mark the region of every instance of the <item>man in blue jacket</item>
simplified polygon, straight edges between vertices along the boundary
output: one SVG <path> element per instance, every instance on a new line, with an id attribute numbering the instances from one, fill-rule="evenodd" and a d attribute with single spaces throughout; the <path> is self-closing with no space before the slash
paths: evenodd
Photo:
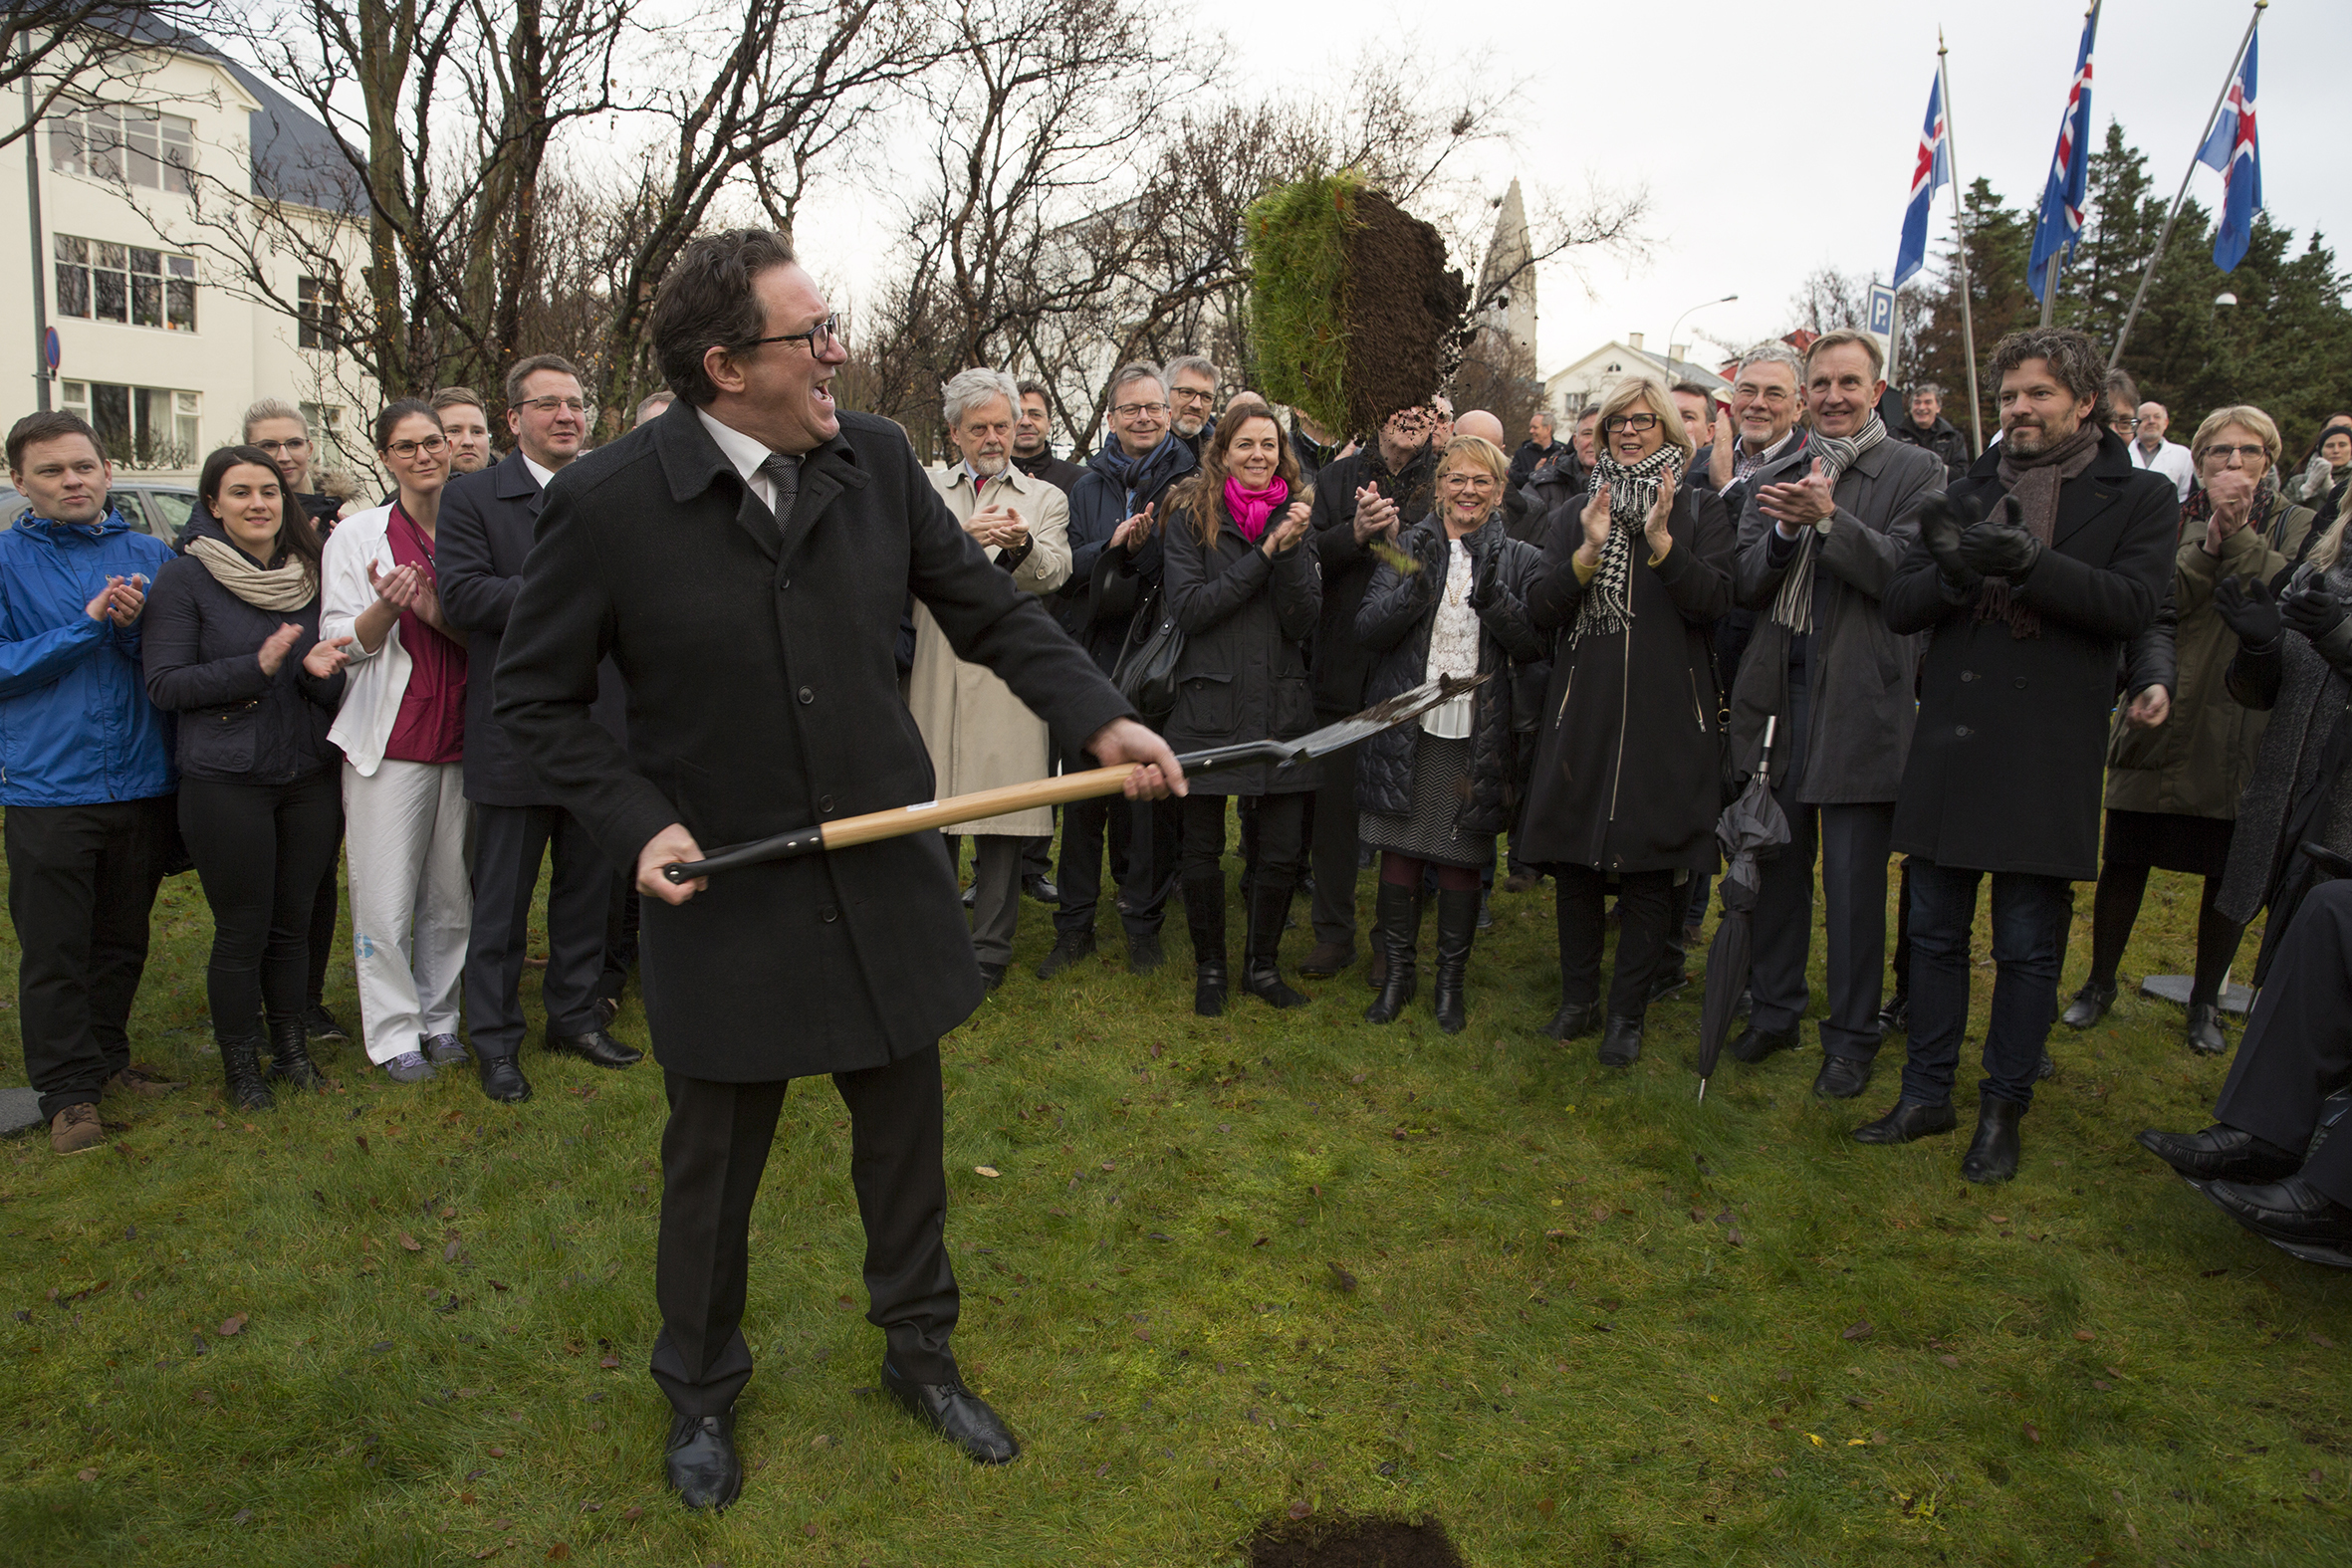
<path id="1" fill-rule="evenodd" d="M 58 1154 L 80 1153 L 104 1142 L 97 1104 L 110 1089 L 154 1095 L 174 1087 L 130 1065 L 126 1025 L 146 958 L 150 910 L 164 870 L 175 787 L 170 721 L 146 697 L 139 662 L 144 589 L 171 553 L 160 541 L 132 528 L 108 504 L 112 473 L 93 428 L 74 414 L 43 411 L 16 421 L 5 441 L 11 482 L 30 505 L 0 537 L 0 806 L 4 806 L 10 913 L 20 944 L 19 1016 L 27 1069 Z"/>

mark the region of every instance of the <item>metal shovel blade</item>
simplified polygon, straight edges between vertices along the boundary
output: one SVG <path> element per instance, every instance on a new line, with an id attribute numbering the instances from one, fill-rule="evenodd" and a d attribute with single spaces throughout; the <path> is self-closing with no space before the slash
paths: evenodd
<path id="1" fill-rule="evenodd" d="M 1487 673 L 1465 678 L 1444 674 L 1359 713 L 1287 743 L 1300 759 L 1310 759 L 1331 753 L 1408 721 L 1485 683 L 1490 677 Z"/>

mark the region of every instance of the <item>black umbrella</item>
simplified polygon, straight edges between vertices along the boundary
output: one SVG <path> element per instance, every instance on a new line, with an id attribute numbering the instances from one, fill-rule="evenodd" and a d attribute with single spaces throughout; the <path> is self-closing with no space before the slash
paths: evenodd
<path id="1" fill-rule="evenodd" d="M 1749 982 L 1752 957 L 1752 920 L 1761 887 L 1760 858 L 1790 841 L 1791 833 L 1784 813 L 1771 792 L 1768 771 L 1769 753 L 1777 718 L 1767 719 L 1759 770 L 1733 804 L 1723 811 L 1715 833 L 1729 863 L 1720 883 L 1724 915 L 1709 950 L 1698 1068 L 1701 1102 L 1728 1035 L 1738 1002 Z"/>

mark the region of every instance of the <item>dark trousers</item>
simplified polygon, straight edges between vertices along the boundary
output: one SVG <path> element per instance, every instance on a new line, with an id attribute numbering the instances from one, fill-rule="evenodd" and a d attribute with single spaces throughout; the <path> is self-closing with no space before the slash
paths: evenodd
<path id="1" fill-rule="evenodd" d="M 1895 807 L 1890 803 L 1811 806 L 1782 797 L 1792 841 L 1761 865 L 1761 889 L 1753 923 L 1752 1021 L 1761 1030 L 1779 1032 L 1797 1028 L 1809 1002 L 1806 975 L 1812 924 L 1813 869 L 1817 848 L 1825 908 L 1826 972 L 1829 1013 L 1820 1026 L 1824 1053 L 1866 1061 L 1876 1055 L 1881 1033 L 1877 1020 L 1886 953 L 1887 870 Z"/>
<path id="2" fill-rule="evenodd" d="M 1351 746 L 1320 759 L 1320 786 L 1314 794 L 1310 856 L 1314 887 L 1310 911 L 1315 941 L 1353 948 L 1356 929 L 1356 896 L 1358 865 L 1358 809 L 1356 801 L 1356 747 Z"/>
<path id="3" fill-rule="evenodd" d="M 340 770 L 327 768 L 286 784 L 263 785 L 185 778 L 178 793 L 178 820 L 212 912 L 214 929 L 206 982 L 215 1036 L 233 1039 L 252 1035 L 263 1020 L 297 1020 L 303 1012 L 311 969 L 309 945 L 318 888 L 332 875 L 343 824 Z"/>
<path id="4" fill-rule="evenodd" d="M 2290 1150 L 2304 1150 L 2312 1138 L 2322 1100 L 2352 1084 L 2352 881 L 2338 880 L 2319 885 L 2304 898 L 2279 944 L 2215 1111 L 2217 1121 Z M 2337 1128 L 2301 1172 L 2313 1187 L 2339 1203 L 2352 1204 L 2352 1122 Z"/>
<path id="5" fill-rule="evenodd" d="M 2072 885 L 2064 879 L 2034 874 L 1992 872 L 1993 956 L 1997 972 L 1983 1055 L 1982 1089 L 2020 1106 L 2030 1106 L 2037 1066 L 2054 1016 Z M 1951 1100 L 1970 1003 L 1970 945 L 1983 871 L 1941 866 L 1916 855 L 1910 861 L 1912 964 L 1908 1044 L 1901 1096 L 1916 1103 L 1941 1104 Z"/>
<path id="6" fill-rule="evenodd" d="M 972 934 L 976 962 L 1002 965 L 1010 962 L 1019 917 L 1020 885 L 1026 838 L 1012 835 L 974 834 Z"/>
<path id="7" fill-rule="evenodd" d="M 1679 919 L 1681 898 L 1672 869 L 1618 873 L 1619 936 L 1607 1010 L 1611 1017 L 1640 1018 L 1646 1013 L 1649 988 L 1666 949 L 1669 932 Z M 1606 934 L 1605 907 L 1610 874 L 1591 867 L 1561 865 L 1553 867 L 1562 1003 L 1590 1003 L 1599 997 L 1599 968 Z"/>
<path id="8" fill-rule="evenodd" d="M 312 905 L 307 936 L 307 960 L 306 1003 L 323 1007 L 326 979 L 337 950 L 336 935 L 342 900 L 339 873 L 343 846 L 341 804 L 339 796 L 335 841 L 329 847 L 326 864 Z"/>
<path id="9" fill-rule="evenodd" d="M 1052 834 L 1028 836 L 1021 840 L 1022 846 L 1020 876 L 1025 880 L 1033 875 L 1050 877 L 1054 869 L 1053 855 L 1054 841 Z"/>
<path id="10" fill-rule="evenodd" d="M 3 817 L 10 914 L 19 943 L 19 1019 L 29 1083 L 40 1093 L 41 1115 L 51 1119 L 71 1104 L 98 1104 L 106 1082 L 129 1063 L 127 1024 L 146 958 L 151 907 L 162 877 L 174 806 L 172 795 L 140 800 L 65 806 L 8 806 Z"/>
<path id="11" fill-rule="evenodd" d="M 1305 819 L 1309 794 L 1304 791 L 1238 798 L 1253 801 L 1257 858 L 1250 867 L 1244 896 L 1255 941 L 1248 950 L 1255 956 L 1271 956 L 1279 950 L 1281 932 L 1305 856 Z M 1223 861 L 1229 796 L 1196 790 L 1182 800 L 1182 887 L 1188 926 L 1197 960 L 1223 961 L 1226 956 L 1226 898 Z"/>
<path id="12" fill-rule="evenodd" d="M 1164 921 L 1164 905 L 1175 879 L 1179 835 L 1176 799 L 1131 802 L 1119 795 L 1065 803 L 1062 812 L 1062 841 L 1058 882 L 1061 897 L 1054 919 L 1058 935 L 1093 932 L 1103 884 L 1103 861 L 1107 850 L 1113 883 L 1118 888 L 1121 923 L 1130 934 L 1156 934 Z"/>
<path id="13" fill-rule="evenodd" d="M 1890 963 L 1895 997 L 1907 1001 L 1909 994 L 1911 963 L 1911 944 L 1910 940 L 1912 856 L 1906 854 L 1900 863 L 1896 901 L 1896 926 L 1893 952 Z"/>
<path id="14" fill-rule="evenodd" d="M 639 896 L 632 869 L 614 871 L 606 910 L 603 960 L 595 989 L 597 997 L 618 1004 L 624 992 L 629 972 L 636 966 L 640 915 Z"/>
<path id="15" fill-rule="evenodd" d="M 663 1325 L 649 1369 L 675 1411 L 691 1415 L 724 1414 L 753 1373 L 752 1352 L 741 1331 L 747 1292 L 750 1219 L 788 1082 L 724 1083 L 664 1073 L 669 1114 L 661 1150 L 663 1189 L 656 1266 L 656 1292 Z M 943 1105 L 939 1055 L 936 1044 L 878 1067 L 831 1075 L 851 1120 L 851 1179 L 866 1236 L 863 1275 L 869 1298 L 868 1320 L 884 1331 L 889 1362 L 900 1375 L 914 1382 L 945 1382 L 956 1375 L 949 1339 L 958 1317 L 958 1292 L 944 1238 Z"/>
<path id="16" fill-rule="evenodd" d="M 541 984 L 547 1030 L 556 1035 L 583 1035 L 596 1029 L 596 986 L 603 969 L 613 867 L 577 818 L 556 806 L 475 805 L 473 913 L 463 974 L 465 1008 L 471 1043 L 478 1056 L 511 1058 L 520 1053 L 526 1026 L 519 992 L 529 946 L 530 913 L 543 858 L 552 858 L 548 912 L 549 959 Z"/>

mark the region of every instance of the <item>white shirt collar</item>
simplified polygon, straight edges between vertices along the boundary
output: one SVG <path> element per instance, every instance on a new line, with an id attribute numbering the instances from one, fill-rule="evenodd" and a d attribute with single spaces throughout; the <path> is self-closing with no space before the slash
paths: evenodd
<path id="1" fill-rule="evenodd" d="M 750 489 L 773 511 L 777 500 L 773 483 L 761 467 L 773 453 L 765 444 L 721 422 L 704 409 L 697 408 L 696 415 L 722 453 Z"/>
<path id="2" fill-rule="evenodd" d="M 518 451 L 521 455 L 528 471 L 543 492 L 554 478 L 554 471 L 543 466 L 518 447 Z"/>

